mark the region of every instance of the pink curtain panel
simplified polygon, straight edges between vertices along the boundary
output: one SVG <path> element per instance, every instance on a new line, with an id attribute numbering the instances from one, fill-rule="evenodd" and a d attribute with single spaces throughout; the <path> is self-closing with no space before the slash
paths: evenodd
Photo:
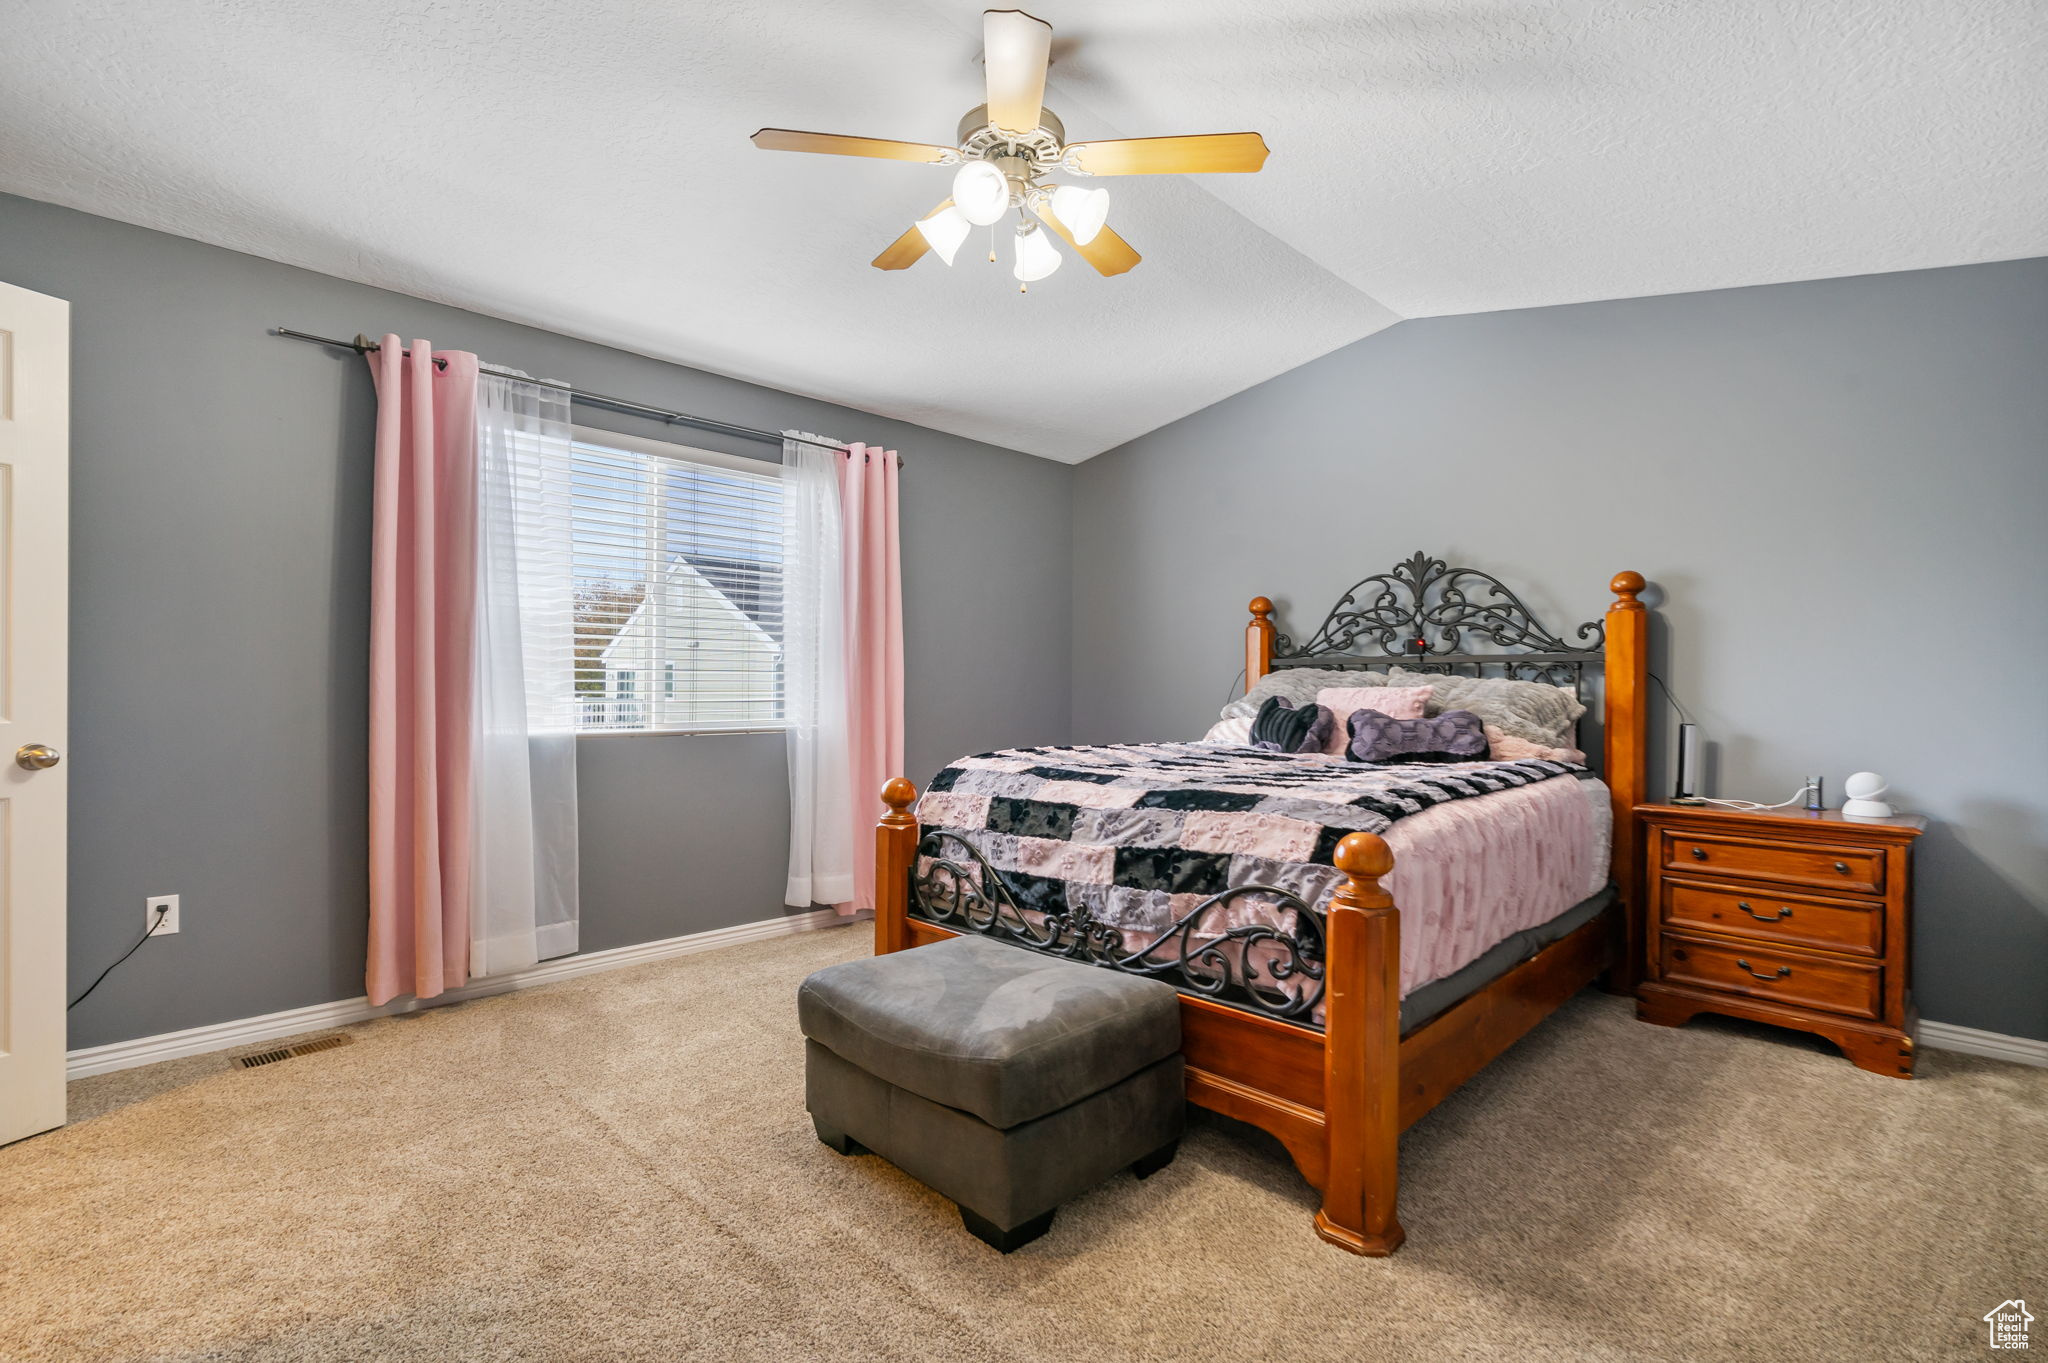
<path id="1" fill-rule="evenodd" d="M 466 352 L 433 353 L 425 340 L 415 340 L 408 353 L 396 335 L 386 335 L 369 360 L 378 396 L 375 454 L 370 715 L 370 915 L 366 987 L 372 1005 L 409 993 L 427 999 L 466 981 L 469 966 L 471 831 L 471 680 L 476 620 L 477 356 Z"/>
<path id="2" fill-rule="evenodd" d="M 879 792 L 886 781 L 904 772 L 904 662 L 898 519 L 898 469 L 896 452 L 854 443 L 839 464 L 843 535 L 843 579 L 848 686 L 850 772 L 854 818 L 854 901 L 837 906 L 844 914 L 874 907 L 875 845 L 872 829 L 879 812 Z"/>

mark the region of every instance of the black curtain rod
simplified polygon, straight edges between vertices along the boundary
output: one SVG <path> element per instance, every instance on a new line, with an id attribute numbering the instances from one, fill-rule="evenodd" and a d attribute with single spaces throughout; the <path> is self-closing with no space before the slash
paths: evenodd
<path id="1" fill-rule="evenodd" d="M 631 415 L 651 417 L 673 424 L 779 444 L 786 438 L 779 433 L 706 418 L 574 388 L 568 384 L 534 378 L 481 365 L 480 372 L 562 390 L 574 401 Z M 279 326 L 273 329 L 274 335 L 364 353 L 381 350 L 381 345 L 361 333 L 352 341 L 319 336 Z M 849 453 L 848 447 L 813 441 L 802 443 Z M 436 359 L 437 366 L 445 367 L 445 361 Z M 903 463 L 899 454 L 898 467 Z"/>

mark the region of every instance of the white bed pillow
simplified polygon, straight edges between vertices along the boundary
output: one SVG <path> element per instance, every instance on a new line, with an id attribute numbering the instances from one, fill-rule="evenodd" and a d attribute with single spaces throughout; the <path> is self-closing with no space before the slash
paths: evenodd
<path id="1" fill-rule="evenodd" d="M 1200 742 L 1246 746 L 1250 744 L 1251 716 L 1225 718 L 1213 725 Z"/>

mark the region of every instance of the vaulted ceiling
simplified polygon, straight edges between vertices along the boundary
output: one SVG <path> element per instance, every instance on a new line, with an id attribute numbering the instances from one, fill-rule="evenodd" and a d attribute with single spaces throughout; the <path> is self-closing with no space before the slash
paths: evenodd
<path id="1" fill-rule="evenodd" d="M 867 260 L 945 195 L 948 171 L 927 166 L 756 151 L 745 139 L 764 125 L 942 142 L 980 97 L 980 4 L 937 0 L 493 0 L 0 0 L 0 189 L 1060 459 L 1078 461 L 1407 317 L 1556 304 L 2048 254 L 2048 8 L 2034 0 L 1036 0 L 1058 34 L 1047 100 L 1074 139 L 1258 129 L 1273 150 L 1263 174 L 1112 179 L 1112 224 L 1146 256 L 1132 273 L 1103 280 L 1075 261 L 1024 296 L 969 243 L 951 271 L 932 259 L 888 275 Z"/>

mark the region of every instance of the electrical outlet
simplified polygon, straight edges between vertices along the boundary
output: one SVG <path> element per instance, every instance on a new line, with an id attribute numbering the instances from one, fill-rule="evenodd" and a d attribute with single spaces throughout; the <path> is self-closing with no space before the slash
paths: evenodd
<path id="1" fill-rule="evenodd" d="M 155 925 L 149 935 L 158 936 L 178 933 L 180 929 L 179 917 L 180 897 L 176 895 L 164 895 L 149 898 L 146 902 L 146 914 L 145 927 Z M 158 926 L 158 912 L 161 907 L 165 911 Z"/>

